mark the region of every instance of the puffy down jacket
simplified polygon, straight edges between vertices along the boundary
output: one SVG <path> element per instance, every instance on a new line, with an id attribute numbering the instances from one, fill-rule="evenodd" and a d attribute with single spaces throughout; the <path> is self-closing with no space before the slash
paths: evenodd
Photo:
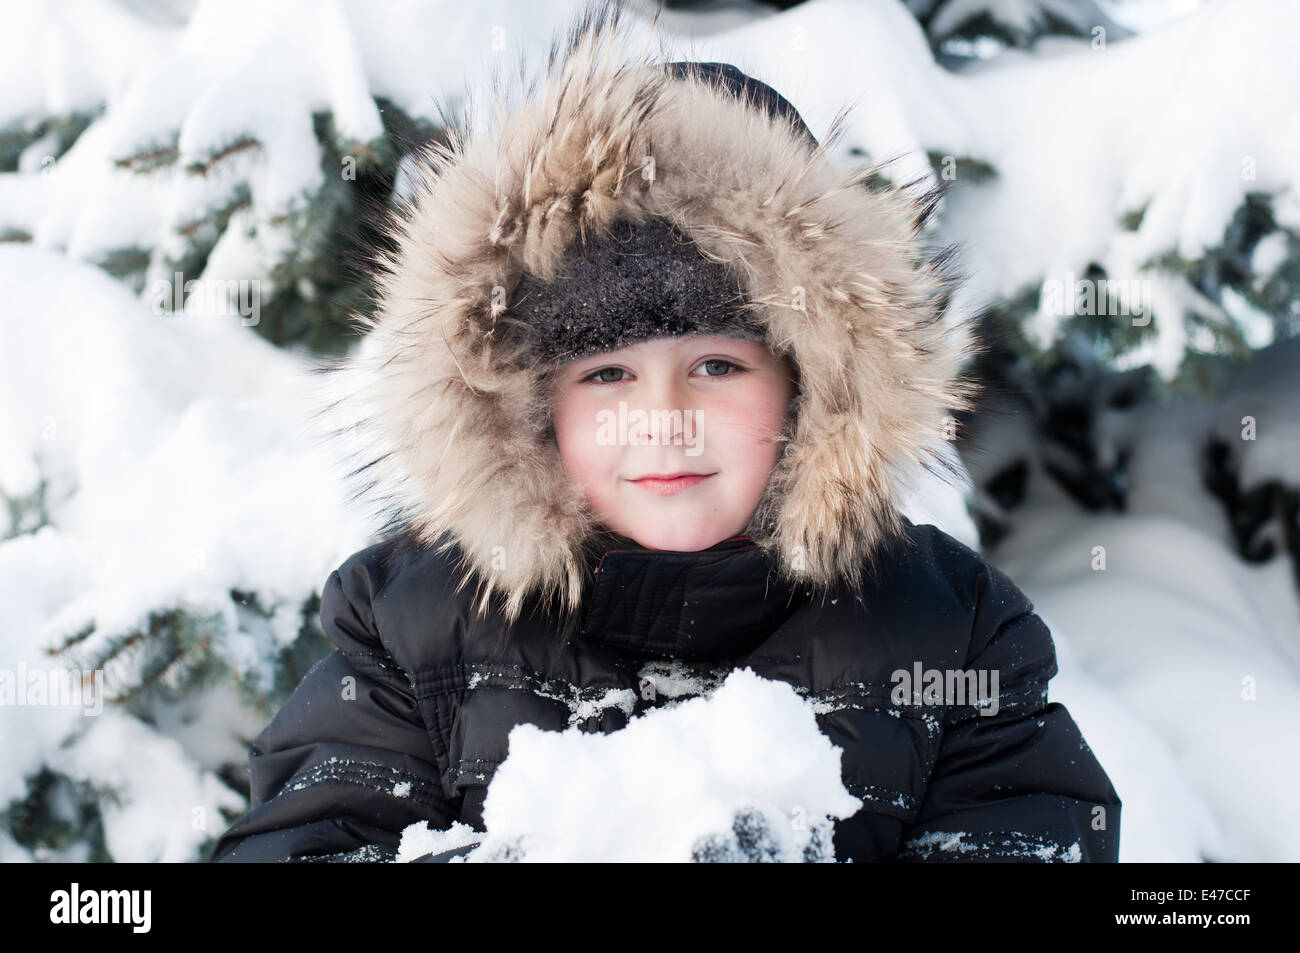
<path id="1" fill-rule="evenodd" d="M 1048 702 L 1048 682 L 1057 670 L 1050 633 L 1007 576 L 941 530 L 911 522 L 881 563 L 882 571 L 861 592 L 839 587 L 822 599 L 780 582 L 764 552 L 744 537 L 691 553 L 648 551 L 631 543 L 593 555 L 599 570 L 587 610 L 567 635 L 556 618 L 528 613 L 510 628 L 498 617 L 476 618 L 468 595 L 454 593 L 453 555 L 394 541 L 359 551 L 328 578 L 321 611 L 324 629 L 339 649 L 314 667 L 255 744 L 251 753 L 252 811 L 223 835 L 211 858 L 219 861 L 392 860 L 404 826 L 425 820 L 442 829 L 458 819 L 482 831 L 483 794 L 506 753 L 509 728 L 523 721 L 551 730 L 615 731 L 649 707 L 709 691 L 733 668 L 748 666 L 761 676 L 788 682 L 816 706 L 819 727 L 842 751 L 842 781 L 864 807 L 836 825 L 834 844 L 839 861 L 1116 861 L 1121 801 L 1064 706 Z M 931 670 L 997 673 L 996 707 L 970 697 L 935 704 L 921 691 L 897 705 L 898 672 L 912 673 Z M 631 711 L 600 700 L 630 697 L 610 689 L 632 689 L 636 702 Z"/>

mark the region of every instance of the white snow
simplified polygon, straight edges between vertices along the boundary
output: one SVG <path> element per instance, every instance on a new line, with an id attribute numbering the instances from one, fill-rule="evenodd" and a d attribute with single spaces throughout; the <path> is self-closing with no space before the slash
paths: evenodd
<path id="1" fill-rule="evenodd" d="M 118 791 L 118 798 L 109 800 L 103 808 L 106 847 L 116 862 L 184 862 L 192 860 L 202 841 L 223 831 L 227 825 L 219 809 L 242 810 L 244 799 L 208 770 L 198 766 L 177 740 L 162 735 L 136 718 L 109 707 L 101 717 L 86 719 L 90 727 L 60 754 L 57 767 L 71 777 Z"/>
<path id="2" fill-rule="evenodd" d="M 459 822 L 454 822 L 450 828 L 443 830 L 433 829 L 427 822 L 412 824 L 403 830 L 395 862 L 404 863 L 413 861 L 427 854 L 436 854 L 474 844 L 481 843 L 483 835 L 470 826 Z M 453 862 L 462 862 L 464 858 L 453 858 Z"/>
<path id="3" fill-rule="evenodd" d="M 446 850 L 481 838 L 481 845 L 464 857 L 467 862 L 502 859 L 532 862 L 592 861 L 684 862 L 710 836 L 728 842 L 737 811 L 750 810 L 765 821 L 774 860 L 799 861 L 819 830 L 824 838 L 825 860 L 834 859 L 829 841 L 831 820 L 853 815 L 862 803 L 843 789 L 839 750 L 819 731 L 813 709 L 787 684 L 761 678 L 747 668 L 733 671 L 711 695 L 673 702 L 632 719 L 625 728 L 609 734 L 585 733 L 576 728 L 552 733 L 524 723 L 510 730 L 508 757 L 498 768 L 488 788 L 483 812 L 486 835 L 466 833 L 463 825 L 431 834 L 426 825 L 413 825 L 405 831 L 398 860 L 408 860 L 432 850 Z"/>
<path id="4" fill-rule="evenodd" d="M 214 649 L 252 684 L 267 684 L 278 647 L 296 631 L 298 610 L 343 558 L 367 542 L 368 527 L 344 506 L 336 471 L 307 428 L 307 383 L 300 358 L 278 351 L 229 315 L 159 315 L 99 269 L 39 248 L 1 245 L 0 284 L 7 292 L 0 327 L 0 491 L 14 498 L 29 496 L 44 479 L 50 525 L 0 542 L 0 600 L 9 606 L 0 622 L 0 670 L 80 668 L 110 641 L 142 624 L 150 612 L 180 606 L 217 615 L 226 631 Z M 261 726 L 224 692 L 193 700 L 197 709 L 162 719 L 187 747 L 107 706 L 103 714 L 87 718 L 77 708 L 15 707 L 0 712 L 0 741 L 6 768 L 0 775 L 0 804 L 24 794 L 24 779 L 44 763 L 88 776 L 111 766 L 124 806 L 106 818 L 110 848 L 118 859 L 184 859 L 205 833 L 190 826 L 190 808 L 204 808 L 208 835 L 225 826 L 215 807 L 240 801 L 211 771 L 246 756 L 245 740 Z M 264 630 L 232 603 L 230 589 L 256 590 L 280 612 Z M 92 621 L 95 633 L 62 657 L 46 653 Z M 134 676 L 129 662 L 106 669 L 109 696 Z M 59 746 L 85 730 L 85 738 L 66 750 Z"/>

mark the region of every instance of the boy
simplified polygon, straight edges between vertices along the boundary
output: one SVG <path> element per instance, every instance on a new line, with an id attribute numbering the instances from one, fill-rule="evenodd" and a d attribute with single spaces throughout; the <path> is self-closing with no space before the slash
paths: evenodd
<path id="1" fill-rule="evenodd" d="M 315 666 L 251 750 L 252 810 L 216 844 L 213 860 L 391 860 L 405 825 L 482 825 L 483 798 L 516 723 L 610 732 L 679 691 L 705 693 L 737 666 L 792 684 L 817 707 L 819 727 L 842 751 L 843 783 L 864 807 L 835 827 L 837 860 L 1117 860 L 1120 800 L 1065 709 L 1046 700 L 1056 663 L 1050 634 L 1012 581 L 934 526 L 915 526 L 897 511 L 897 499 L 920 467 L 942 464 L 950 411 L 970 408 L 974 388 L 960 377 L 969 331 L 940 321 L 945 284 L 916 242 L 935 197 L 870 191 L 836 173 L 788 101 L 729 65 L 688 63 L 617 65 L 618 7 L 603 7 L 578 25 L 543 90 L 494 129 L 439 149 L 408 216 L 393 227 L 398 252 L 382 279 L 381 305 L 361 354 L 336 368 L 353 385 L 359 433 L 371 441 L 364 472 L 392 508 L 394 534 L 351 557 L 327 580 L 321 623 L 339 650 Z"/>

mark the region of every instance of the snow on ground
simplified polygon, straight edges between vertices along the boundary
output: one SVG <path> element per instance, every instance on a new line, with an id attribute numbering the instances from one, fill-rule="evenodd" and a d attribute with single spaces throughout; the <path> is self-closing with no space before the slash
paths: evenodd
<path id="1" fill-rule="evenodd" d="M 1143 726 L 1164 743 L 1135 757 L 1106 758 L 1103 746 L 1097 751 L 1125 805 L 1124 832 L 1140 816 L 1160 812 L 1188 830 L 1199 823 L 1200 805 L 1186 794 L 1193 789 L 1212 809 L 1225 838 L 1211 860 L 1294 860 L 1300 856 L 1300 832 L 1292 797 L 1300 772 L 1289 754 L 1300 750 L 1300 680 L 1295 665 L 1271 644 L 1284 628 L 1294 637 L 1300 612 L 1285 560 L 1261 568 L 1247 567 L 1222 542 L 1183 522 L 1153 514 L 1056 521 L 1057 538 L 1050 546 L 1031 550 L 1009 542 L 999 561 L 1054 624 L 1057 641 L 1068 639 L 1081 667 L 1121 702 L 1090 707 L 1074 703 L 1067 682 L 1051 696 L 1069 706 L 1090 744 L 1098 737 L 1138 755 L 1134 726 Z M 1150 751 L 1172 753 L 1177 784 L 1151 786 Z M 1092 569 L 1094 547 L 1105 548 L 1106 569 Z M 1134 836 L 1143 839 L 1151 832 L 1134 829 Z"/>
<path id="2" fill-rule="evenodd" d="M 1200 862 L 1208 858 L 1225 859 L 1228 853 L 1218 819 L 1185 775 L 1168 744 L 1113 689 L 1089 673 L 1078 660 L 1070 644 L 1070 627 L 1042 605 L 1035 606 L 1053 634 L 1060 672 L 1049 684 L 1049 702 L 1064 704 L 1121 797 L 1119 862 Z M 1071 620 L 1086 625 L 1088 620 Z"/>
<path id="3" fill-rule="evenodd" d="M 743 855 L 732 831 L 736 815 L 743 812 L 751 831 L 765 831 L 765 856 L 784 862 L 804 860 L 806 849 L 819 860 L 833 860 L 832 821 L 853 815 L 862 804 L 842 787 L 839 750 L 820 732 L 812 706 L 785 683 L 761 678 L 748 668 L 732 671 L 712 695 L 674 702 L 632 719 L 624 729 L 604 736 L 575 728 L 550 733 L 527 723 L 511 729 L 509 755 L 493 775 L 484 806 L 485 836 L 466 861 L 508 859 L 532 862 L 683 862 L 699 850 L 719 859 Z M 404 831 L 399 861 L 468 843 L 463 825 L 438 833 L 416 824 Z"/>

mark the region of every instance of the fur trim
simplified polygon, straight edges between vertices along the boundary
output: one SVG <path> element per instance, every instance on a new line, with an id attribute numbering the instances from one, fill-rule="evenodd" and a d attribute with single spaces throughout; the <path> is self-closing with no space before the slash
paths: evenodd
<path id="1" fill-rule="evenodd" d="M 510 319 L 507 297 L 524 272 L 549 278 L 574 244 L 601 233 L 619 216 L 667 218 L 742 277 L 771 347 L 794 358 L 799 384 L 778 464 L 748 531 L 788 578 L 823 588 L 859 575 L 884 539 L 904 528 L 896 506 L 919 468 L 953 476 L 949 412 L 973 409 L 976 385 L 959 377 L 963 363 L 981 348 L 969 326 L 941 321 L 953 278 L 943 272 L 953 248 L 927 261 L 919 238 L 941 194 L 895 189 L 874 193 L 863 184 L 880 166 L 842 175 L 825 155 L 845 133 L 846 109 L 817 148 L 788 121 L 746 104 L 706 77 L 668 78 L 660 60 L 623 53 L 630 31 L 616 4 L 602 3 L 585 12 L 551 54 L 544 79 L 514 105 L 494 85 L 495 128 L 482 130 L 452 125 L 448 144 L 426 146 L 414 198 L 389 224 L 394 253 L 382 259 L 377 313 L 357 318 L 368 334 L 356 353 L 333 366 L 352 439 L 360 438 L 361 489 L 421 544 L 460 548 L 460 587 L 476 579 L 480 611 L 497 592 L 511 621 L 532 593 L 574 611 L 581 604 L 587 571 L 583 549 L 598 527 L 578 487 L 565 475 L 550 430 L 548 380 L 520 366 L 497 328 Z"/>

